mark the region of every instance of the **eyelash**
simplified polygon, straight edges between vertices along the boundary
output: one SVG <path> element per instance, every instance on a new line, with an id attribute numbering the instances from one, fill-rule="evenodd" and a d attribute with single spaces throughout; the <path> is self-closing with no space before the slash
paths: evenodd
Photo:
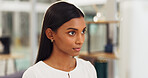
<path id="1" fill-rule="evenodd" d="M 83 34 L 85 34 L 87 30 L 85 29 L 81 32 L 83 32 Z"/>
<path id="2" fill-rule="evenodd" d="M 67 33 L 72 36 L 73 35 L 75 34 L 75 31 L 71 31 Z M 72 33 L 74 34 L 71 34 Z"/>
<path id="3" fill-rule="evenodd" d="M 70 35 L 71 35 L 71 36 L 76 34 L 76 32 L 75 31 L 71 31 L 67 33 Z M 86 29 L 81 32 L 83 34 L 85 34 L 86 33 Z"/>

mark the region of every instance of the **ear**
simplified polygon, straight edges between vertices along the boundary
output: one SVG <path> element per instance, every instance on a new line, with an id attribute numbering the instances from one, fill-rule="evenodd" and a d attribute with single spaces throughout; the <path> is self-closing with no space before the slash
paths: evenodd
<path id="1" fill-rule="evenodd" d="M 53 40 L 54 38 L 53 39 L 53 34 L 54 32 L 49 28 L 47 28 L 45 32 L 46 35 L 48 39 Z"/>

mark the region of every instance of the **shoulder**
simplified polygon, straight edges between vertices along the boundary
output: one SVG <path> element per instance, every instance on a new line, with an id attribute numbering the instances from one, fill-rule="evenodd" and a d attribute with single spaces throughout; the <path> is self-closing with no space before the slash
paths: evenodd
<path id="1" fill-rule="evenodd" d="M 29 67 L 23 74 L 22 78 L 37 78 L 35 77 L 34 68 L 33 67 Z"/>
<path id="2" fill-rule="evenodd" d="M 78 62 L 78 63 L 80 66 L 81 67 L 85 68 L 85 72 L 86 70 L 90 75 L 91 77 L 89 78 L 97 78 L 96 71 L 94 65 L 93 65 L 88 61 L 84 60 L 80 58 L 77 58 Z"/>
<path id="3" fill-rule="evenodd" d="M 91 70 L 95 70 L 94 66 L 88 61 L 84 60 L 80 58 L 76 58 L 78 62 L 79 65 Z"/>
<path id="4" fill-rule="evenodd" d="M 42 64 L 43 63 L 39 62 L 30 67 L 23 73 L 23 77 L 21 78 L 36 78 L 36 72 L 40 69 L 38 68 L 42 66 Z"/>
<path id="5" fill-rule="evenodd" d="M 85 65 L 83 66 L 93 67 L 93 65 L 88 61 L 84 60 L 80 58 L 76 58 L 79 64 Z"/>

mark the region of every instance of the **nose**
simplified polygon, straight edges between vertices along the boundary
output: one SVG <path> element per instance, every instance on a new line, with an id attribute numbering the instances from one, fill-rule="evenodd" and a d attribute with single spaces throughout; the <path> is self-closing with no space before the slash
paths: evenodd
<path id="1" fill-rule="evenodd" d="M 85 39 L 85 36 L 81 34 L 77 36 L 76 41 L 75 43 L 79 45 L 82 45 Z"/>

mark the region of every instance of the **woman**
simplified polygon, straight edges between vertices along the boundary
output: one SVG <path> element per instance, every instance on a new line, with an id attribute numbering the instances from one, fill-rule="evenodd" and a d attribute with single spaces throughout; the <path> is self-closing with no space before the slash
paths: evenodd
<path id="1" fill-rule="evenodd" d="M 44 18 L 42 29 L 41 37 L 38 55 L 37 57 L 36 64 L 31 67 L 27 69 L 23 75 L 23 78 L 97 78 L 96 76 L 96 72 L 93 66 L 90 62 L 74 57 L 75 56 L 79 55 L 79 53 L 85 38 L 86 27 L 84 19 L 84 14 L 81 12 L 82 11 L 72 4 L 65 2 L 56 2 L 50 6 L 45 15 Z"/>

